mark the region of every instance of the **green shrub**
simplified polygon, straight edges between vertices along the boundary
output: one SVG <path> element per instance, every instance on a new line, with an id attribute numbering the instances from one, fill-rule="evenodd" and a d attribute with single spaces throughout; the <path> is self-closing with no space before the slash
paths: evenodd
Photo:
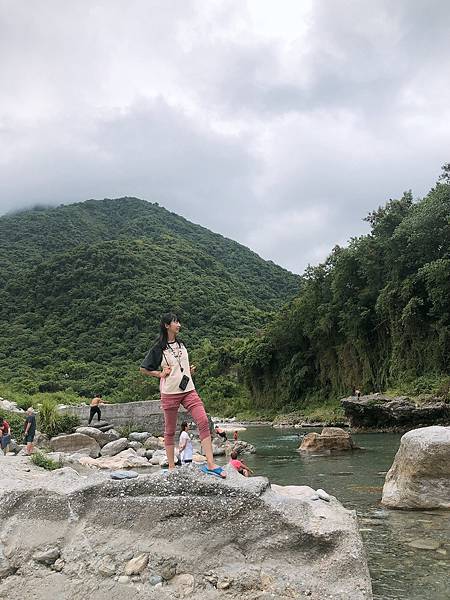
<path id="1" fill-rule="evenodd" d="M 71 433 L 74 429 L 80 425 L 80 421 L 78 417 L 73 415 L 58 415 L 58 418 L 52 433 L 48 434 L 52 437 L 60 434 L 67 433 Z"/>
<path id="2" fill-rule="evenodd" d="M 48 457 L 43 453 L 38 451 L 31 456 L 31 460 L 35 465 L 43 468 L 47 470 L 53 470 L 61 468 L 63 464 L 61 460 L 57 462 L 52 459 Z"/>
<path id="3" fill-rule="evenodd" d="M 49 436 L 53 437 L 59 434 L 69 432 L 75 427 L 79 425 L 79 421 L 78 417 L 71 415 L 61 415 L 57 410 L 56 402 L 50 398 L 44 398 L 39 408 L 38 421 L 38 429 Z"/>

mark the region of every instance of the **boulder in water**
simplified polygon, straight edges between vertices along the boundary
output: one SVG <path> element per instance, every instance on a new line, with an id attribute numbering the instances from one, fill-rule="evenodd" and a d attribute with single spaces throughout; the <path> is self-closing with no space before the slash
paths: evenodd
<path id="1" fill-rule="evenodd" d="M 450 427 L 433 426 L 413 430 L 402 436 L 399 449 L 395 457 L 392 467 L 387 473 L 383 489 L 382 502 L 386 507 L 402 509 L 450 509 Z"/>
<path id="2" fill-rule="evenodd" d="M 256 453 L 256 447 L 251 444 L 242 440 L 238 440 L 232 443 L 231 451 L 235 451 L 239 454 L 237 455 L 248 454 L 252 454 Z"/>
<path id="3" fill-rule="evenodd" d="M 349 433 L 340 428 L 334 427 L 323 427 L 321 434 L 312 432 L 304 436 L 298 451 L 309 453 L 327 453 L 352 450 L 355 449 L 351 436 Z"/>

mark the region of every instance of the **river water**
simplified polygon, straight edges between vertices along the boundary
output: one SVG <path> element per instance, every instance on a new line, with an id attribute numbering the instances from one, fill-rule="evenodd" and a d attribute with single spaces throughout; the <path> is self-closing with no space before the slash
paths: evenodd
<path id="1" fill-rule="evenodd" d="M 259 475 L 267 476 L 273 483 L 284 485 L 308 485 L 315 489 L 320 488 L 335 496 L 347 508 L 357 510 L 361 534 L 365 544 L 373 585 L 375 600 L 450 600 L 450 513 L 443 511 L 394 511 L 383 508 L 380 503 L 385 474 L 390 467 L 398 449 L 401 435 L 378 433 L 352 435 L 355 444 L 364 450 L 328 456 L 304 456 L 296 451 L 299 444 L 299 434 L 311 432 L 315 430 L 275 429 L 271 427 L 250 427 L 241 433 L 240 438 L 255 445 L 257 454 L 245 456 L 245 462 Z M 439 549 L 425 550 L 413 548 L 408 544 L 417 540 L 440 543 Z"/>

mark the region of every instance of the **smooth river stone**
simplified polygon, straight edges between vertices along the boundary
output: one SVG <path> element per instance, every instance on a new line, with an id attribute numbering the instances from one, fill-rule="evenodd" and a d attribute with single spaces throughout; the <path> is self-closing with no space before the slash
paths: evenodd
<path id="1" fill-rule="evenodd" d="M 408 543 L 408 547 L 409 546 L 416 549 L 429 550 L 436 550 L 442 545 L 438 540 L 424 539 L 416 539 Z"/>

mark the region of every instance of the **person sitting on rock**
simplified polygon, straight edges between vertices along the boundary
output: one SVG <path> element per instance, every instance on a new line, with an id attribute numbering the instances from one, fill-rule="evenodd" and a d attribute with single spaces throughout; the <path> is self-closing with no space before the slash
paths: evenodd
<path id="1" fill-rule="evenodd" d="M 104 404 L 107 402 L 102 399 L 102 397 L 100 394 L 96 394 L 94 398 L 91 400 L 90 407 L 90 412 L 88 424 L 89 426 L 95 414 L 97 414 L 99 423 L 101 420 L 101 415 L 100 404 Z"/>
<path id="2" fill-rule="evenodd" d="M 33 452 L 33 443 L 36 431 L 36 419 L 33 407 L 29 407 L 26 412 L 27 415 L 24 428 L 24 440 L 26 444 L 26 455 L 31 455 Z"/>
<path id="3" fill-rule="evenodd" d="M 11 432 L 9 423 L 4 418 L 0 418 L 0 443 L 1 449 L 6 456 L 8 450 L 9 444 L 11 440 Z"/>
<path id="4" fill-rule="evenodd" d="M 229 460 L 230 465 L 234 467 L 238 472 L 246 477 L 249 477 L 249 473 L 250 474 L 254 472 L 242 461 L 238 460 L 238 455 L 236 451 L 232 451 L 230 457 L 230 462 Z"/>
<path id="5" fill-rule="evenodd" d="M 191 439 L 188 432 L 189 428 L 189 424 L 185 421 L 181 425 L 181 432 L 179 440 L 179 449 L 181 464 L 188 464 L 192 463 L 193 457 L 193 447 Z"/>

